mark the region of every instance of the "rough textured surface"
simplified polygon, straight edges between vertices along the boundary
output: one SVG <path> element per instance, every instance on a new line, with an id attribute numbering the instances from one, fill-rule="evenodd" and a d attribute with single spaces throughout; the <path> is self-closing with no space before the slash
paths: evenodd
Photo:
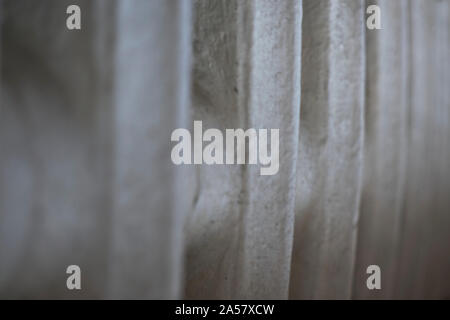
<path id="1" fill-rule="evenodd" d="M 3 0 L 1 25 L 0 172 L 0 298 L 371 298 L 450 298 L 448 275 L 450 268 L 450 10 L 450 0 L 173 0 Z M 280 128 L 280 170 L 275 176 L 260 176 L 259 165 L 220 165 L 174 166 L 170 159 L 170 133 L 176 128 L 191 128 L 192 120 L 203 120 L 203 128 Z M 66 6 L 76 3 L 82 8 L 82 31 L 68 31 L 65 26 Z M 77 263 L 82 269 L 82 291 L 66 290 L 66 266 Z M 366 290 L 366 267 L 372 263 L 382 267 L 382 291 Z M 382 30 L 366 30 L 367 5 L 380 4 Z"/>
<path id="2" fill-rule="evenodd" d="M 358 216 L 362 167 L 364 90 L 365 71 L 364 62 L 364 10 L 363 1 L 324 1 L 304 1 L 302 73 L 302 96 L 300 120 L 300 139 L 297 172 L 295 237 L 292 262 L 290 298 L 349 298 L 351 293 L 352 270 L 355 253 L 357 220 Z"/>
<path id="3" fill-rule="evenodd" d="M 187 298 L 287 298 L 288 292 L 292 238 L 295 179 L 295 166 L 297 154 L 300 90 L 300 42 L 301 3 L 297 0 L 279 2 L 269 1 L 196 1 L 196 23 L 194 39 L 193 119 L 203 121 L 204 128 L 280 128 L 280 171 L 274 176 L 260 176 L 258 166 L 201 166 L 197 168 L 196 190 L 194 206 L 187 228 Z"/>

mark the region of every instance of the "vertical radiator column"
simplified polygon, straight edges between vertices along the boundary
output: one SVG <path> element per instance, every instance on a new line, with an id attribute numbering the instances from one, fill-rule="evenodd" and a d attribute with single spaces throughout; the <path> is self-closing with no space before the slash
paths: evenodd
<path id="1" fill-rule="evenodd" d="M 46 0 L 36 2 L 21 0 L 3 1 L 2 45 L 0 144 L 0 297 L 15 298 L 102 298 L 105 288 L 111 208 L 109 198 L 111 153 L 109 147 L 112 143 L 111 130 L 111 61 L 113 45 L 111 34 L 115 26 L 113 1 L 75 1 L 82 11 L 82 30 L 69 31 L 66 27 L 66 7 L 74 1 Z M 66 286 L 66 267 L 74 264 L 80 266 L 82 274 L 80 291 L 69 291 Z"/>
<path id="2" fill-rule="evenodd" d="M 188 115 L 190 80 L 191 22 L 191 5 L 190 1 L 140 0 L 117 1 L 118 26 L 117 31 L 115 111 L 114 136 L 115 140 L 114 155 L 113 208 L 109 281 L 109 293 L 112 298 L 181 298 L 183 262 L 183 244 L 182 229 L 185 212 L 188 207 L 185 203 L 186 182 L 185 173 L 186 167 L 176 167 L 171 161 L 171 134 L 174 129 L 188 127 Z"/>
<path id="3" fill-rule="evenodd" d="M 398 255 L 398 263 L 395 294 L 397 298 L 410 299 L 449 297 L 450 289 L 448 282 L 441 280 L 446 279 L 450 265 L 448 249 L 450 238 L 448 227 L 450 223 L 450 203 L 448 194 L 450 186 L 450 137 L 449 124 L 450 98 L 448 84 L 450 71 L 448 58 L 450 49 L 449 26 L 449 1 L 427 1 L 413 0 L 408 2 L 410 9 L 410 30 L 411 34 L 410 47 L 410 104 L 408 133 L 407 178 L 400 245 Z"/>
<path id="4" fill-rule="evenodd" d="M 410 58 L 409 45 L 409 19 L 408 0 L 397 1 L 381 0 L 376 2 L 367 0 L 366 7 L 372 4 L 379 5 L 381 12 L 382 29 L 366 30 L 366 65 L 367 69 L 366 84 L 365 135 L 365 148 L 364 183 L 358 232 L 358 247 L 355 267 L 354 298 L 392 298 L 401 229 L 407 161 L 408 122 L 409 94 L 409 62 Z M 372 264 L 379 265 L 382 273 L 382 290 L 368 290 L 366 283 L 368 275 L 365 270 Z"/>
<path id="5" fill-rule="evenodd" d="M 303 1 L 304 9 L 302 55 L 302 98 L 300 119 L 299 146 L 297 168 L 296 215 L 290 289 L 290 298 L 350 298 L 353 274 L 362 171 L 364 90 L 365 86 L 364 1 L 314 0 Z"/>
<path id="6" fill-rule="evenodd" d="M 297 150 L 300 99 L 301 1 L 287 0 L 278 2 L 257 0 L 253 1 L 197 1 L 194 43 L 194 58 L 193 111 L 195 120 L 203 120 L 203 128 L 218 128 L 223 131 L 228 128 L 280 129 L 280 153 L 278 174 L 271 176 L 260 176 L 260 167 L 255 165 L 198 166 L 193 212 L 190 216 L 188 224 L 187 280 L 186 293 L 188 298 L 287 298 L 291 258 L 295 175 L 295 165 Z"/>

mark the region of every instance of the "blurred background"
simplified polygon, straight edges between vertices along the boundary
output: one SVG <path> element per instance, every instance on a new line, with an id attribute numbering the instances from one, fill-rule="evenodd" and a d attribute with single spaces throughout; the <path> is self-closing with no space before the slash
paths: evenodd
<path id="1" fill-rule="evenodd" d="M 2 0 L 0 32 L 1 79 L 0 112 L 0 299 L 110 299 L 421 299 L 450 299 L 450 237 L 450 0 L 177 0 Z M 202 120 L 204 128 L 280 128 L 280 169 L 276 176 L 259 176 L 259 165 L 172 165 L 170 133 L 177 128 L 191 128 L 194 120 Z M 81 266 L 81 290 L 69 290 L 66 285 L 68 265 Z M 81 29 L 68 30 L 66 8 L 73 3 L 81 8 Z M 381 290 L 369 290 L 366 284 L 368 265 L 381 267 Z M 368 5 L 379 5 L 382 29 L 369 30 L 366 26 Z"/>

